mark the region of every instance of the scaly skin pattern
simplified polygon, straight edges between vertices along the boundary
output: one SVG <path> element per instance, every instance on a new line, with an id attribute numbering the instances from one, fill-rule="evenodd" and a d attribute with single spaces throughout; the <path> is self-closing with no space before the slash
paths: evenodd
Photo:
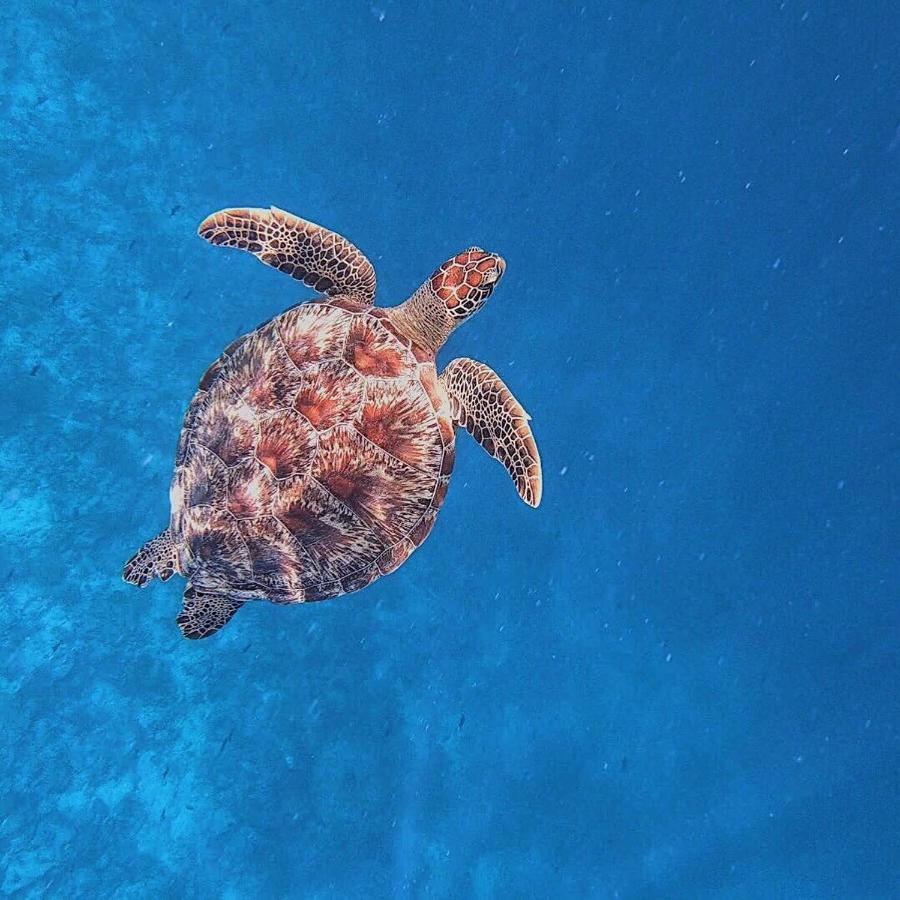
<path id="1" fill-rule="evenodd" d="M 206 218 L 198 230 L 199 235 L 212 244 L 244 250 L 253 254 L 264 263 L 303 282 L 319 292 L 330 296 L 352 295 L 368 306 L 375 296 L 376 278 L 372 264 L 354 245 L 340 235 L 273 206 L 269 209 L 228 208 Z"/>
<path id="2" fill-rule="evenodd" d="M 432 275 L 429 283 L 434 295 L 444 303 L 445 307 L 454 318 L 461 320 L 466 318 L 478 311 L 490 295 L 496 282 L 502 275 L 505 269 L 505 262 L 497 256 L 487 253 L 479 247 L 471 247 L 441 265 Z"/>
<path id="3" fill-rule="evenodd" d="M 154 538 L 144 544 L 137 553 L 133 555 L 124 568 L 123 576 L 124 580 L 143 588 L 155 577 L 159 577 L 162 581 L 167 581 L 178 569 L 177 551 L 168 528 Z"/>
<path id="4" fill-rule="evenodd" d="M 453 421 L 467 430 L 478 443 L 493 457 L 502 463 L 513 480 L 520 497 L 533 508 L 540 504 L 542 493 L 542 473 L 539 453 L 529 423 L 530 417 L 498 375 L 485 364 L 466 358 L 457 358 L 449 363 L 439 379 L 449 397 Z"/>
<path id="5" fill-rule="evenodd" d="M 357 297 L 339 296 L 291 308 L 230 346 L 205 374 L 185 417 L 171 489 L 171 530 L 179 568 L 199 593 L 226 595 L 234 601 L 266 599 L 280 604 L 320 600 L 355 591 L 397 568 L 427 538 L 446 493 L 454 458 L 454 432 L 449 401 L 436 376 L 433 354 L 414 344 L 393 327 L 385 311 L 371 307 Z"/>

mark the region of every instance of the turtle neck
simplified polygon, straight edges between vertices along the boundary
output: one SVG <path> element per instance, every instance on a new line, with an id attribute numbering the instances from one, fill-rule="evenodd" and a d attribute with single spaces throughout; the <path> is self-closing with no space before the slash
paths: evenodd
<path id="1" fill-rule="evenodd" d="M 434 294 L 427 281 L 408 299 L 400 305 L 387 310 L 390 321 L 400 332 L 420 346 L 436 354 L 460 322 L 447 312 L 443 304 Z"/>

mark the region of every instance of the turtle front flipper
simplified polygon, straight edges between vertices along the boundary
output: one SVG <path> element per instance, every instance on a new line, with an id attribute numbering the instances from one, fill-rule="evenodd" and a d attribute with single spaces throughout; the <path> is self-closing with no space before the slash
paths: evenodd
<path id="1" fill-rule="evenodd" d="M 374 302 L 376 279 L 373 266 L 360 250 L 340 235 L 272 206 L 270 210 L 233 208 L 214 213 L 199 226 L 198 234 L 212 244 L 241 249 L 253 254 L 264 263 L 301 281 L 318 292 L 327 295 L 353 295 L 368 307 Z"/>
<path id="2" fill-rule="evenodd" d="M 144 588 L 156 576 L 166 582 L 177 570 L 177 556 L 176 547 L 168 528 L 158 535 L 144 544 L 140 549 L 125 565 L 123 575 L 124 581 Z"/>
<path id="3" fill-rule="evenodd" d="M 540 504 L 542 492 L 542 475 L 540 457 L 529 423 L 530 417 L 496 373 L 484 364 L 468 358 L 459 358 L 450 362 L 441 375 L 441 380 L 450 400 L 452 416 L 456 424 L 465 428 L 490 455 L 501 462 L 510 474 L 521 498 L 533 508 Z"/>
<path id="4" fill-rule="evenodd" d="M 183 636 L 189 639 L 200 639 L 208 637 L 217 632 L 228 623 L 236 611 L 242 606 L 243 602 L 221 594 L 200 592 L 189 584 L 183 596 L 183 607 L 176 620 Z"/>

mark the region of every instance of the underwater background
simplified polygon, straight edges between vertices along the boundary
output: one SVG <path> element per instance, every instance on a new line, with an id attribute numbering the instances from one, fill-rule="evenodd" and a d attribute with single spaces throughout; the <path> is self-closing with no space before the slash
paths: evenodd
<path id="1" fill-rule="evenodd" d="M 900 896 L 898 641 L 898 227 L 900 223 L 900 21 L 894 1 L 457 3 L 127 3 L 11 1 L 0 6 L 0 211 L 7 230 L 0 250 L 2 425 L 0 436 L 0 891 L 11 897 L 648 897 L 883 898 Z M 214 250 L 194 235 L 203 217 L 225 206 L 275 204 L 345 234 L 376 263 L 380 304 L 401 302 L 443 259 L 474 243 L 504 254 L 508 273 L 484 310 L 453 335 L 440 361 L 467 354 L 492 365 L 530 411 L 546 474 L 540 510 L 521 504 L 505 472 L 462 432 L 452 486 L 432 536 L 399 571 L 353 596 L 291 609 L 253 603 L 214 639 L 188 643 L 175 627 L 183 580 L 136 590 L 120 581 L 124 560 L 167 523 L 169 481 L 181 418 L 203 371 L 231 340 L 310 293 L 247 255 Z"/>

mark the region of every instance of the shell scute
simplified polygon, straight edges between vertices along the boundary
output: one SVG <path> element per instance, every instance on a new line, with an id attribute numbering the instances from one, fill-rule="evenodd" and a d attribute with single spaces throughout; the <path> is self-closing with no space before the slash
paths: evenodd
<path id="1" fill-rule="evenodd" d="M 315 453 L 316 435 L 306 419 L 293 410 L 284 410 L 269 415 L 259 421 L 259 438 L 256 448 L 256 459 L 271 472 L 275 478 L 282 479 L 308 473 Z"/>
<path id="2" fill-rule="evenodd" d="M 393 323 L 387 309 L 373 307 L 366 311 L 367 316 L 377 320 L 380 327 L 392 335 L 402 346 L 406 350 L 412 352 L 412 343 Z"/>
<path id="3" fill-rule="evenodd" d="M 344 360 L 362 375 L 382 378 L 397 377 L 408 373 L 412 361 L 396 337 L 384 328 L 377 320 L 370 316 L 359 316 L 354 318 L 349 330 L 343 356 Z"/>
<path id="4" fill-rule="evenodd" d="M 336 296 L 324 302 L 330 307 L 354 313 L 367 312 L 367 305 L 354 296 L 340 295 L 342 296 Z"/>
<path id="5" fill-rule="evenodd" d="M 203 506 L 186 511 L 186 544 L 192 570 L 200 570 L 205 581 L 245 586 L 252 584 L 252 567 L 246 546 L 234 519 L 226 512 Z"/>
<path id="6" fill-rule="evenodd" d="M 405 538 L 394 545 L 379 556 L 376 561 L 380 574 L 385 575 L 389 574 L 397 569 L 409 556 L 415 549 L 416 545 L 408 538 Z"/>
<path id="7" fill-rule="evenodd" d="M 224 499 L 227 481 L 228 470 L 222 461 L 213 453 L 202 446 L 198 445 L 185 464 L 183 473 L 184 495 L 184 504 L 188 509 L 200 506 L 219 506 Z"/>
<path id="8" fill-rule="evenodd" d="M 305 599 L 304 574 L 314 568 L 305 551 L 274 517 L 266 516 L 252 521 L 248 520 L 239 521 L 238 525 L 249 553 L 254 581 L 277 602 L 299 602 Z"/>
<path id="9" fill-rule="evenodd" d="M 198 507 L 206 507 L 213 510 L 221 508 L 225 501 L 228 470 L 222 461 L 210 451 L 198 444 L 192 444 L 182 464 L 176 468 L 170 488 L 170 500 L 171 512 L 170 525 L 174 534 L 179 535 L 185 531 L 188 512 Z"/>
<path id="10" fill-rule="evenodd" d="M 368 440 L 392 456 L 421 471 L 430 472 L 440 468 L 443 451 L 442 440 L 433 410 L 427 397 L 408 379 L 372 380 L 368 383 L 366 399 L 357 428 Z"/>
<path id="11" fill-rule="evenodd" d="M 227 509 L 235 519 L 249 519 L 268 515 L 277 489 L 271 472 L 254 458 L 249 457 L 227 471 Z"/>
<path id="12" fill-rule="evenodd" d="M 219 375 L 229 386 L 236 397 L 260 412 L 282 408 L 289 405 L 295 386 L 296 370 L 284 347 L 277 338 L 274 323 L 270 323 L 249 337 L 222 366 Z"/>
<path id="13" fill-rule="evenodd" d="M 442 460 L 440 470 L 440 476 L 449 476 L 453 471 L 455 460 L 455 445 L 452 444 L 445 449 Z"/>
<path id="14" fill-rule="evenodd" d="M 447 414 L 449 411 L 449 405 L 438 380 L 435 366 L 432 364 L 424 364 L 419 367 L 419 380 L 436 414 Z"/>
<path id="15" fill-rule="evenodd" d="M 317 583 L 314 589 L 314 593 L 310 594 L 307 599 L 311 602 L 330 599 L 341 595 L 346 592 L 340 580 L 324 581 Z"/>
<path id="16" fill-rule="evenodd" d="M 437 514 L 437 510 L 433 508 L 429 508 L 412 529 L 409 535 L 410 541 L 417 547 L 421 545 L 432 529 L 436 519 Z"/>
<path id="17" fill-rule="evenodd" d="M 341 580 L 342 590 L 346 593 L 350 593 L 361 589 L 372 583 L 380 574 L 377 565 L 373 564 L 346 577 Z"/>
<path id="18" fill-rule="evenodd" d="M 177 467 L 183 465 L 189 454 L 191 447 L 196 445 L 194 438 L 194 429 L 203 416 L 211 401 L 209 393 L 204 390 L 199 390 L 192 399 L 185 416 L 177 445 L 175 462 Z"/>
<path id="19" fill-rule="evenodd" d="M 298 386 L 294 401 L 294 409 L 302 415 L 314 429 L 322 431 L 355 419 L 362 405 L 365 385 L 361 376 L 339 359 L 306 365 L 299 375 Z"/>
<path id="20" fill-rule="evenodd" d="M 431 504 L 433 508 L 438 509 L 444 502 L 449 486 L 449 477 L 440 477 L 435 488 Z"/>
<path id="21" fill-rule="evenodd" d="M 224 368 L 227 361 L 225 357 L 220 357 L 207 369 L 201 378 L 198 387 L 199 391 L 207 391 L 214 382 L 220 377 L 221 373 Z"/>
<path id="22" fill-rule="evenodd" d="M 273 320 L 274 327 L 290 360 L 299 368 L 313 362 L 341 357 L 351 320 L 346 312 L 323 303 L 308 303 L 290 309 Z"/>
<path id="23" fill-rule="evenodd" d="M 256 418 L 255 410 L 246 403 L 238 401 L 220 381 L 213 387 L 217 388 L 210 393 L 208 401 L 193 428 L 194 440 L 199 444 L 212 452 L 227 466 L 233 465 L 253 452 L 257 437 Z"/>
<path id="24" fill-rule="evenodd" d="M 354 428 L 342 427 L 331 432 L 320 440 L 318 452 L 312 470 L 313 477 L 333 496 L 391 544 L 406 536 L 429 503 L 434 477 L 419 471 L 391 456 L 369 441 Z"/>
<path id="25" fill-rule="evenodd" d="M 275 514 L 308 553 L 316 566 L 323 582 L 339 581 L 373 560 L 385 547 L 373 532 L 349 509 L 320 484 L 311 478 L 297 480 L 283 488 L 275 505 Z"/>

